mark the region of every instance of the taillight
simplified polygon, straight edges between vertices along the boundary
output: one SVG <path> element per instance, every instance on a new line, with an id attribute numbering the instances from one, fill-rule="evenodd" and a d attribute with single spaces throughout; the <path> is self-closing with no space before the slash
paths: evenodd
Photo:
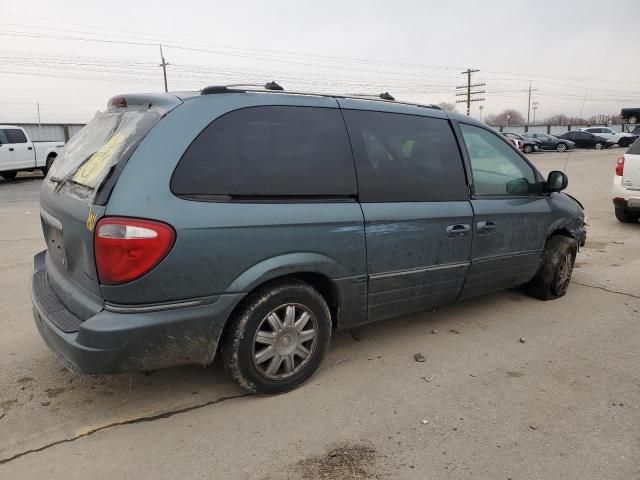
<path id="1" fill-rule="evenodd" d="M 175 241 L 175 231 L 170 225 L 156 221 L 116 217 L 104 217 L 97 223 L 95 231 L 95 254 L 98 277 L 100 282 L 107 285 L 114 285 L 126 283 L 141 277 L 150 271 L 160 263 L 170 251 Z"/>
<path id="2" fill-rule="evenodd" d="M 616 176 L 623 176 L 624 168 L 624 164 L 625 158 L 626 157 L 622 156 L 618 158 L 616 167 L 615 172 Z"/>

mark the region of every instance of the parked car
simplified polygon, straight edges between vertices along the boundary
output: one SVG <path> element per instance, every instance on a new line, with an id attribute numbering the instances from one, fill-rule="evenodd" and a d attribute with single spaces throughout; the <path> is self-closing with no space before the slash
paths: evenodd
<path id="1" fill-rule="evenodd" d="M 569 140 L 574 142 L 577 148 L 594 148 L 598 150 L 605 148 L 609 148 L 616 143 L 588 132 L 580 131 L 570 131 L 556 137 L 559 139 Z"/>
<path id="2" fill-rule="evenodd" d="M 621 147 L 629 147 L 638 137 L 634 134 L 622 132 L 618 132 L 608 127 L 589 127 L 587 128 L 583 128 L 580 130 L 588 132 L 611 141 L 617 144 Z"/>
<path id="3" fill-rule="evenodd" d="M 621 222 L 628 223 L 636 223 L 640 218 L 640 142 L 636 141 L 623 156 L 618 159 L 613 180 L 613 187 L 612 192 L 616 218 Z"/>
<path id="4" fill-rule="evenodd" d="M 270 395 L 296 388 L 317 369 L 335 331 L 430 308 L 496 290 L 523 285 L 532 296 L 545 300 L 560 297 L 567 291 L 576 254 L 586 237 L 583 207 L 563 192 L 568 180 L 564 172 L 554 171 L 545 179 L 530 162 L 493 129 L 467 116 L 444 112 L 437 107 L 409 105 L 391 101 L 210 86 L 200 92 L 118 96 L 72 139 L 42 185 L 41 216 L 47 249 L 35 255 L 31 291 L 36 325 L 47 344 L 73 369 L 90 374 L 157 369 L 182 364 L 211 364 L 218 350 L 229 375 L 247 391 Z"/>
<path id="5" fill-rule="evenodd" d="M 7 125 L 0 125 L 0 176 L 8 180 L 14 179 L 19 171 L 32 171 L 39 168 L 45 175 L 54 161 L 62 152 L 64 148 L 64 142 L 54 141 L 31 141 L 26 131 L 22 127 Z"/>
<path id="6" fill-rule="evenodd" d="M 529 132 L 522 135 L 525 137 L 539 142 L 540 148 L 542 150 L 555 150 L 559 152 L 562 152 L 573 149 L 575 147 L 575 143 L 573 141 L 565 139 L 560 139 L 552 135 L 540 133 L 535 133 Z"/>
<path id="7" fill-rule="evenodd" d="M 523 148 L 519 148 L 525 153 L 530 153 L 540 151 L 540 144 L 535 140 L 525 137 L 521 135 L 509 132 L 503 132 L 503 135 L 509 139 L 520 141 Z"/>
<path id="8" fill-rule="evenodd" d="M 623 108 L 621 111 L 621 117 L 631 124 L 636 124 L 640 118 L 640 108 Z"/>
<path id="9" fill-rule="evenodd" d="M 510 138 L 506 137 L 507 140 L 516 147 L 519 151 L 523 151 L 523 145 L 524 145 L 522 141 L 518 139 Z"/>

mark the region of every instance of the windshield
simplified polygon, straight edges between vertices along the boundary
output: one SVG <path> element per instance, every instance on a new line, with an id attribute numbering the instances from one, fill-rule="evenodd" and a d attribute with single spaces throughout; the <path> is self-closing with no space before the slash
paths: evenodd
<path id="1" fill-rule="evenodd" d="M 76 187 L 80 187 L 85 192 L 79 192 L 77 188 L 73 189 L 82 197 L 92 197 L 99 188 L 112 167 L 116 165 L 118 161 L 128 156 L 143 137 L 164 114 L 165 110 L 157 108 L 149 108 L 144 106 L 98 112 L 90 123 L 83 128 L 66 144 L 63 156 L 53 164 L 48 179 L 61 185 L 69 183 Z"/>

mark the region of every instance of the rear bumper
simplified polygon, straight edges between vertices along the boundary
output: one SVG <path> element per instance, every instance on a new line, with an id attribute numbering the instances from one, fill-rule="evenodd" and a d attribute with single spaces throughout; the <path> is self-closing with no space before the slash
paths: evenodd
<path id="1" fill-rule="evenodd" d="M 631 211 L 640 211 L 640 190 L 631 190 L 622 185 L 622 177 L 618 176 L 614 176 L 612 192 L 614 206 L 617 208 L 622 208 Z"/>
<path id="2" fill-rule="evenodd" d="M 34 270 L 31 281 L 31 295 L 35 323 L 44 341 L 65 365 L 78 372 L 92 374 L 118 373 L 151 370 L 185 364 L 208 364 L 213 360 L 221 333 L 228 317 L 243 295 L 222 295 L 201 300 L 196 304 L 186 302 L 173 304 L 170 309 L 147 311 L 150 306 L 119 308 L 126 313 L 103 310 L 85 321 L 77 321 L 76 331 L 68 331 L 73 329 L 72 312 L 51 309 L 50 287 L 42 284 L 46 272 L 43 252 L 34 257 Z M 59 328 L 59 317 L 62 312 L 66 322 Z"/>

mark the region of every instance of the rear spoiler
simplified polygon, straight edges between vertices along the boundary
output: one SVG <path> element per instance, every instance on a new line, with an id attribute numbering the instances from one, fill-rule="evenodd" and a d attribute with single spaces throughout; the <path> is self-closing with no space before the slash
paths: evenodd
<path id="1" fill-rule="evenodd" d="M 162 94 L 128 94 L 113 96 L 107 103 L 107 110 L 113 110 L 130 107 L 136 107 L 151 108 L 152 106 L 161 107 L 165 109 L 170 110 L 183 102 L 180 98 L 172 94 L 166 93 Z"/>

